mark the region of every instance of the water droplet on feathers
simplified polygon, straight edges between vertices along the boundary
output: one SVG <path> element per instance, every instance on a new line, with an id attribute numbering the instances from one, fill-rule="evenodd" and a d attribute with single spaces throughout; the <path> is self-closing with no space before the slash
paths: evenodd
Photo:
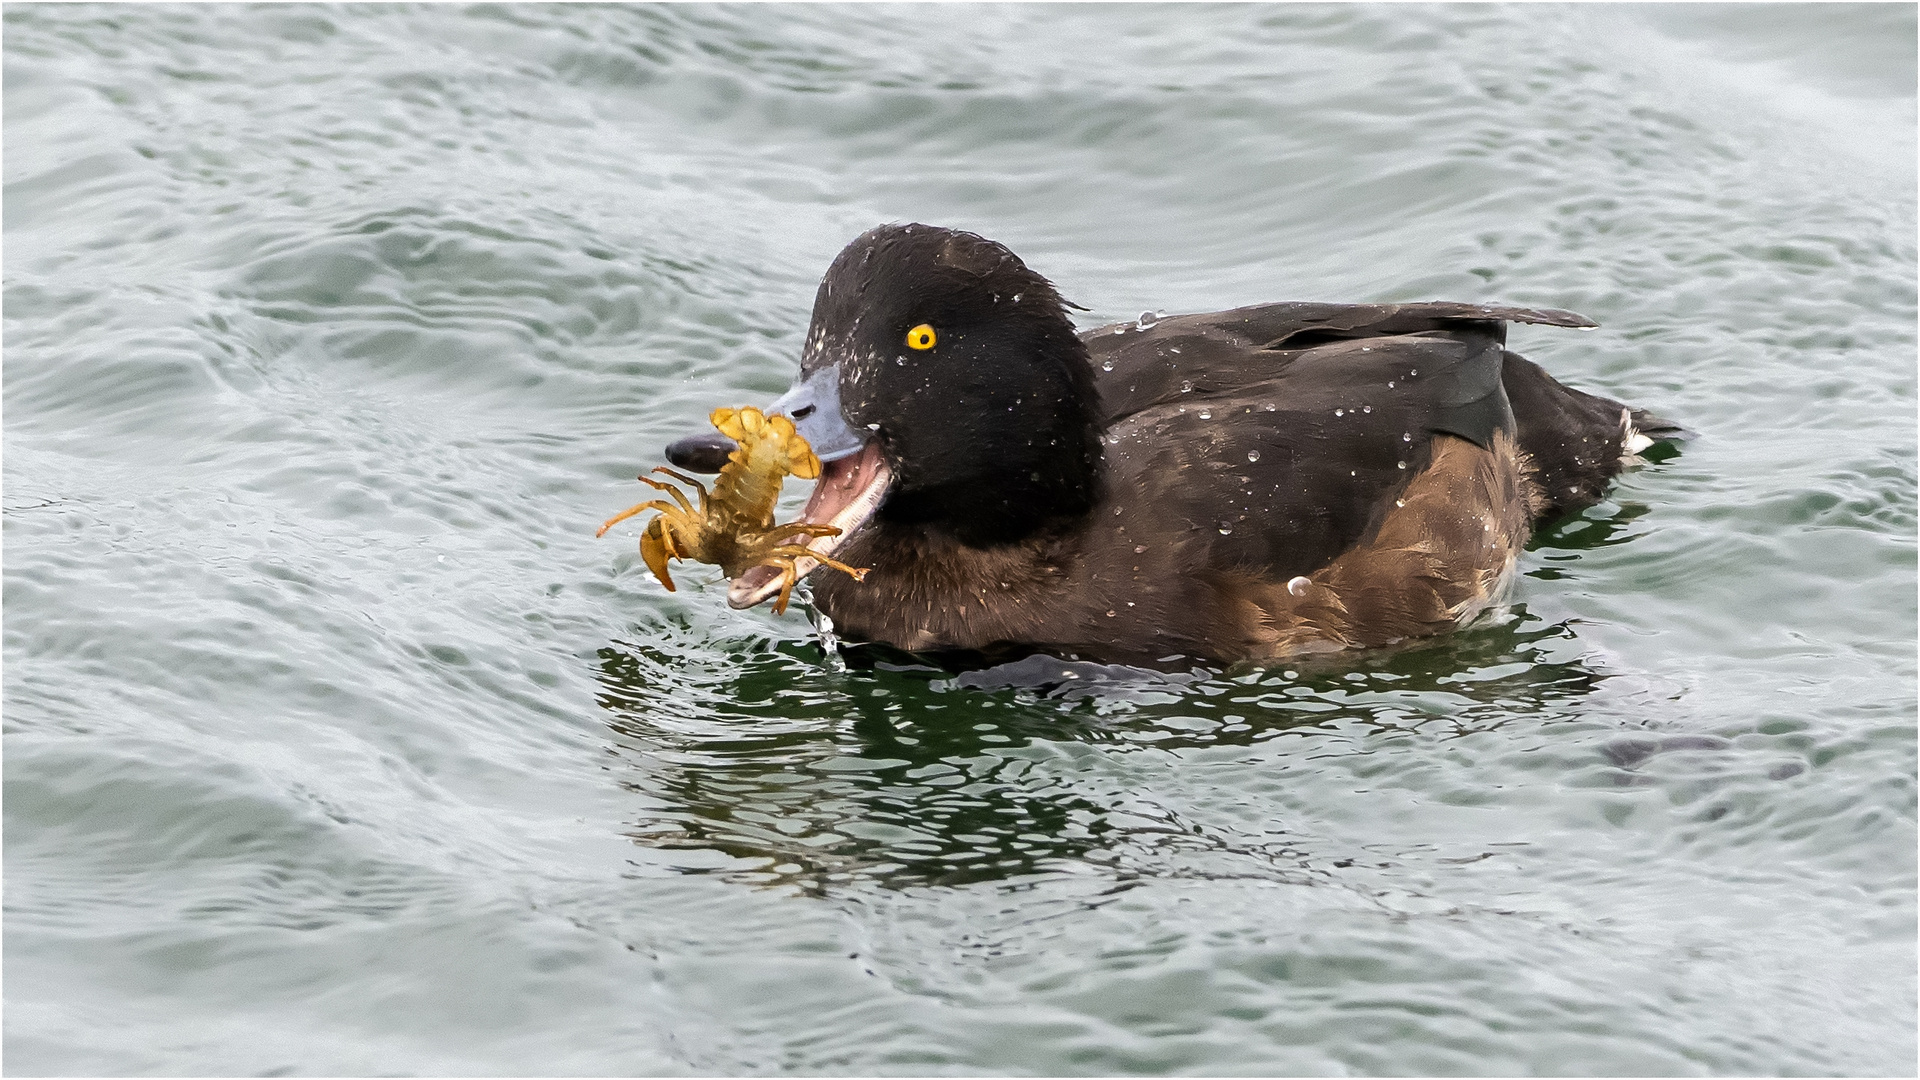
<path id="1" fill-rule="evenodd" d="M 1156 325 L 1159 319 L 1159 314 L 1152 311 L 1144 311 L 1138 318 L 1134 328 L 1139 331 L 1144 331 Z"/>
<path id="2" fill-rule="evenodd" d="M 1193 388 L 1193 384 L 1191 380 L 1183 380 L 1181 387 L 1181 392 L 1186 393 L 1191 392 Z"/>
<path id="3" fill-rule="evenodd" d="M 1114 362 L 1111 360 L 1107 360 L 1102 363 L 1102 370 L 1110 372 L 1110 371 L 1114 370 Z"/>
<path id="4" fill-rule="evenodd" d="M 1230 535 L 1233 530 L 1233 523 L 1223 520 L 1218 523 L 1218 532 L 1222 535 Z"/>
<path id="5" fill-rule="evenodd" d="M 1257 462 L 1261 456 L 1259 450 L 1249 450 L 1247 454 L 1247 458 L 1249 462 Z"/>
<path id="6" fill-rule="evenodd" d="M 1311 583 L 1305 576 L 1296 576 L 1288 581 L 1287 586 L 1289 593 L 1295 596 L 1303 596 L 1307 593 Z"/>

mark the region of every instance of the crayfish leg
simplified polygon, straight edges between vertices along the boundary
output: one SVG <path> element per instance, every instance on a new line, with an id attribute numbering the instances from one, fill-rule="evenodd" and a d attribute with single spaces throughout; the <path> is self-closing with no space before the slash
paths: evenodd
<path id="1" fill-rule="evenodd" d="M 653 480 L 645 476 L 640 476 L 639 481 L 655 488 L 668 493 L 685 513 L 693 515 L 700 515 L 701 511 L 695 509 L 683 492 L 673 485 Z M 706 495 L 703 489 L 701 496 L 703 508 L 706 501 Z"/>
<path id="2" fill-rule="evenodd" d="M 706 485 L 697 478 L 665 466 L 657 466 L 651 471 L 665 474 L 682 483 L 692 486 L 704 498 L 709 497 L 709 491 Z"/>
<path id="3" fill-rule="evenodd" d="M 795 533 L 818 537 L 829 537 L 839 535 L 842 530 L 836 526 L 799 521 L 775 526 L 761 531 L 761 535 L 778 536 L 791 535 Z"/>
<path id="4" fill-rule="evenodd" d="M 605 521 L 595 534 L 597 538 L 603 535 L 615 525 L 648 509 L 653 509 L 671 512 L 676 508 L 660 500 L 651 500 L 634 506 Z"/>
<path id="5" fill-rule="evenodd" d="M 822 553 L 799 545 L 783 544 L 769 549 L 764 564 L 769 565 L 778 564 L 786 566 L 791 572 L 793 560 L 804 556 L 815 560 L 826 566 L 840 570 L 858 581 L 862 581 L 872 568 L 858 568 L 850 566 Z"/>
<path id="6" fill-rule="evenodd" d="M 798 581 L 797 569 L 790 560 L 782 568 L 782 586 L 772 610 L 775 615 L 783 614 L 787 608 L 791 593 Z"/>

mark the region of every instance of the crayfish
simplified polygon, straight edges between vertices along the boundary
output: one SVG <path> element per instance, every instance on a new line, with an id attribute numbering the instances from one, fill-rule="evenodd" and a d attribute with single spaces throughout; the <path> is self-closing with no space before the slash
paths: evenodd
<path id="1" fill-rule="evenodd" d="M 677 486 L 641 475 L 638 480 L 673 497 L 673 503 L 655 499 L 636 505 L 606 521 L 595 535 L 602 536 L 615 524 L 651 508 L 662 512 L 644 528 L 639 544 L 642 560 L 669 591 L 676 590 L 667 570 L 669 559 L 692 560 L 720 566 L 728 578 L 736 578 L 757 565 L 778 566 L 782 571 L 782 585 L 773 612 L 783 613 L 799 577 L 794 560 L 807 556 L 862 581 L 868 570 L 851 567 L 795 542 L 802 537 L 839 535 L 838 527 L 801 521 L 775 525 L 774 512 L 785 476 L 818 479 L 823 465 L 789 419 L 748 407 L 739 410 L 720 408 L 710 415 L 711 424 L 738 444 L 716 478 L 711 493 L 701 481 L 664 466 L 651 470 L 696 488 L 700 501 L 697 509 Z"/>

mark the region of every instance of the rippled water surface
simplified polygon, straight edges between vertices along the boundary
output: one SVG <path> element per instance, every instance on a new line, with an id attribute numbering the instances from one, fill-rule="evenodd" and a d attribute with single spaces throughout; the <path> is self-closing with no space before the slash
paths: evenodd
<path id="1" fill-rule="evenodd" d="M 106 7 L 9 4 L 5 12 L 5 1068 L 20 1073 L 1869 1073 L 1915 1070 L 1915 19 L 1913 7 Z M 1682 420 L 1700 437 L 1536 542 L 1508 620 L 1394 654 L 1275 669 L 949 673 L 898 656 L 839 663 L 798 614 L 735 613 L 702 568 L 669 595 L 640 566 L 630 530 L 596 542 L 596 523 L 642 494 L 631 478 L 716 406 L 766 401 L 790 379 L 818 274 L 853 234 L 888 219 L 953 224 L 1004 240 L 1100 321 L 1285 299 L 1497 301 L 1570 307 L 1604 324 L 1595 334 L 1517 327 L 1514 344 L 1567 380 Z"/>

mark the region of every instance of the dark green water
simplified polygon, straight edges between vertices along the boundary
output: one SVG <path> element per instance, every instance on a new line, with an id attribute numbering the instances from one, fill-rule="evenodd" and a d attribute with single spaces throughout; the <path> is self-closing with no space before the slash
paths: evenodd
<path id="1" fill-rule="evenodd" d="M 1913 7 L 233 8 L 12 5 L 5 8 L 5 1069 L 22 1073 L 1913 1073 L 1915 1062 L 1915 16 Z M 939 673 L 832 663 L 798 614 L 736 613 L 700 568 L 667 595 L 597 522 L 642 494 L 631 477 L 714 407 L 767 401 L 790 379 L 818 274 L 853 234 L 888 219 L 964 226 L 1007 242 L 1099 322 L 1281 299 L 1449 299 L 1566 306 L 1602 322 L 1594 334 L 1519 327 L 1514 344 L 1571 383 L 1650 407 L 1701 432 L 1681 456 L 1627 475 L 1609 501 L 1541 538 L 1505 624 L 1342 666 L 1070 681 L 1073 692 L 972 688 Z"/>

